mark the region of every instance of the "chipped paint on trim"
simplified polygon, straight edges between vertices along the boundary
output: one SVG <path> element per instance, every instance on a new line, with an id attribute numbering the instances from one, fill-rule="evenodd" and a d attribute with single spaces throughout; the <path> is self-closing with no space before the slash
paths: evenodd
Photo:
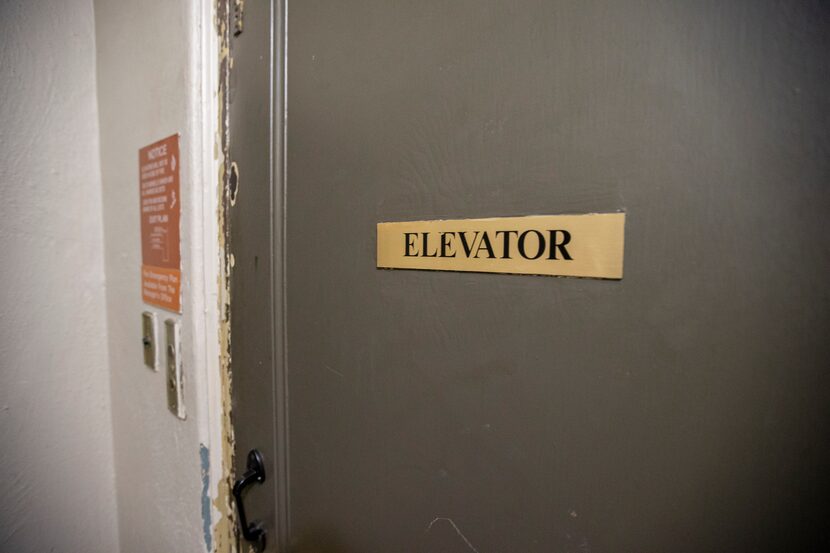
<path id="1" fill-rule="evenodd" d="M 219 42 L 218 120 L 216 140 L 216 151 L 219 161 L 218 239 L 221 263 L 218 279 L 218 297 L 220 318 L 219 328 L 222 422 L 221 458 L 223 479 L 218 483 L 217 495 L 212 504 L 222 514 L 213 529 L 214 552 L 219 553 L 236 553 L 238 540 L 236 533 L 235 513 L 231 501 L 231 495 L 234 466 L 234 435 L 231 417 L 231 391 L 232 383 L 230 349 L 230 255 L 228 251 L 226 211 L 229 207 L 229 196 L 228 192 L 229 174 L 226 161 L 228 157 L 228 112 L 227 108 L 229 73 L 231 65 L 229 51 L 229 0 L 216 0 L 215 13 L 215 26 Z"/>
<path id="2" fill-rule="evenodd" d="M 210 475 L 210 469 L 209 450 L 204 444 L 200 444 L 200 462 L 202 483 L 201 500 L 201 511 L 203 526 L 203 533 L 207 551 L 212 551 L 211 514 L 211 502 L 209 493 Z"/>
<path id="3" fill-rule="evenodd" d="M 238 166 L 236 162 L 231 162 L 230 171 L 228 178 L 228 195 L 231 208 L 235 205 L 238 191 L 239 179 L 239 171 Z"/>

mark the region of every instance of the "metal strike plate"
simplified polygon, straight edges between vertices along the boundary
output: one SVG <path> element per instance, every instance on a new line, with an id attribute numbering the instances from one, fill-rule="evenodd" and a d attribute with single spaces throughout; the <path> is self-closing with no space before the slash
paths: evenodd
<path id="1" fill-rule="evenodd" d="M 165 324 L 166 346 L 165 350 L 167 371 L 167 397 L 169 410 L 179 418 L 183 420 L 186 418 L 183 400 L 183 379 L 180 346 L 180 328 L 178 322 L 173 319 L 166 319 Z"/>
<path id="2" fill-rule="evenodd" d="M 144 363 L 150 369 L 157 371 L 156 354 L 156 315 L 152 312 L 146 311 L 142 313 L 142 340 Z"/>

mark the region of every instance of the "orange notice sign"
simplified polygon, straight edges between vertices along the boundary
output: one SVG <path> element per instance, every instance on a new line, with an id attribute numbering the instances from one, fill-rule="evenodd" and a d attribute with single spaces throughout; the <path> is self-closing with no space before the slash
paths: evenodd
<path id="1" fill-rule="evenodd" d="M 139 153 L 142 260 L 141 277 L 143 302 L 181 313 L 180 199 L 179 156 L 179 136 L 176 134 L 140 149 Z"/>

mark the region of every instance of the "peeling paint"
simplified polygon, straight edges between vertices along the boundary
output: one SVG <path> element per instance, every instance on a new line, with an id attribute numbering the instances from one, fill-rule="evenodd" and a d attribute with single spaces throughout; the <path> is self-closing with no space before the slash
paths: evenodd
<path id="1" fill-rule="evenodd" d="M 239 171 L 238 166 L 236 162 L 232 162 L 230 168 L 230 174 L 228 178 L 228 195 L 231 207 L 235 205 L 238 191 L 239 179 Z"/>
<path id="2" fill-rule="evenodd" d="M 208 552 L 212 551 L 211 516 L 211 504 L 209 492 L 210 476 L 209 471 L 210 467 L 209 454 L 209 450 L 204 444 L 200 444 L 200 460 L 202 484 L 201 501 L 201 510 L 203 526 L 203 530 L 206 548 Z"/>
<path id="3" fill-rule="evenodd" d="M 234 0 L 234 36 L 238 36 L 243 33 L 244 27 L 244 0 Z"/>
<path id="4" fill-rule="evenodd" d="M 230 350 L 230 257 L 227 246 L 227 227 L 225 215 L 229 205 L 228 185 L 230 173 L 227 169 L 228 149 L 228 129 L 227 94 L 230 68 L 229 43 L 229 0 L 216 0 L 216 29 L 219 41 L 218 123 L 217 127 L 216 146 L 219 158 L 219 205 L 217 214 L 219 233 L 218 238 L 221 263 L 218 279 L 220 322 L 219 328 L 222 420 L 221 460 L 223 477 L 219 483 L 216 497 L 212 504 L 222 514 L 213 529 L 214 552 L 219 553 L 235 553 L 237 549 L 235 515 L 231 501 L 234 464 L 234 436 L 231 417 L 231 388 L 232 384 Z"/>

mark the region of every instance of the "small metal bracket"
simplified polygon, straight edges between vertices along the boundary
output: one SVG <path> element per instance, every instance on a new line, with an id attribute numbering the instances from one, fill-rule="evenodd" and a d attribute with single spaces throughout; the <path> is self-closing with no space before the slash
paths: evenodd
<path id="1" fill-rule="evenodd" d="M 144 364 L 149 368 L 155 371 L 158 370 L 156 359 L 156 317 L 155 313 L 148 311 L 142 312 L 142 340 Z"/>
<path id="2" fill-rule="evenodd" d="M 183 421 L 186 417 L 183 399 L 183 379 L 180 346 L 180 331 L 178 322 L 173 319 L 167 319 L 165 323 L 166 345 L 165 351 L 166 355 L 167 376 L 166 380 L 167 384 L 167 398 L 169 410 Z"/>

